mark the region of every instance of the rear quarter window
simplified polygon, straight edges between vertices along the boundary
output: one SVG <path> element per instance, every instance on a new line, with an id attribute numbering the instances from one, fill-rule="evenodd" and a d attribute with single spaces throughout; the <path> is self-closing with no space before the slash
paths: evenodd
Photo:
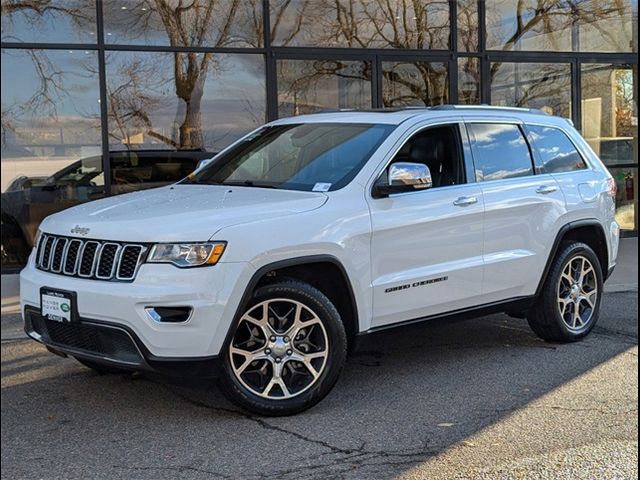
<path id="1" fill-rule="evenodd" d="M 528 144 L 519 126 L 514 124 L 486 123 L 469 123 L 468 128 L 470 136 L 477 181 L 487 181 L 514 178 L 533 175 L 533 164 Z"/>
<path id="2" fill-rule="evenodd" d="M 528 125 L 527 128 L 530 142 L 536 153 L 536 161 L 538 169 L 544 173 L 555 173 L 575 171 L 588 168 L 586 163 L 571 141 L 563 131 L 553 127 L 533 125 Z"/>

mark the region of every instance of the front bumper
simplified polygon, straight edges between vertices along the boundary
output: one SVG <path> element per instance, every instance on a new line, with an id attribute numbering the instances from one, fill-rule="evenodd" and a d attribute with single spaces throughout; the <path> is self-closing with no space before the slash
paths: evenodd
<path id="1" fill-rule="evenodd" d="M 75 357 L 110 366 L 137 371 L 144 370 L 171 376 L 205 378 L 218 376 L 220 369 L 219 356 L 178 358 L 157 357 L 151 353 L 133 331 L 125 327 L 82 318 L 75 322 L 62 323 L 49 320 L 41 316 L 39 310 L 33 307 L 26 307 L 24 312 L 25 330 L 28 336 L 45 345 L 51 351 L 59 355 Z"/>
<path id="2" fill-rule="evenodd" d="M 254 271 L 249 263 L 220 263 L 211 267 L 180 269 L 168 264 L 142 264 L 134 281 L 129 283 L 77 278 L 36 270 L 31 260 L 20 276 L 21 307 L 26 321 L 28 311 L 40 313 L 40 287 L 46 287 L 75 292 L 77 296 L 77 309 L 80 322 L 115 327 L 128 333 L 140 349 L 143 359 L 194 359 L 215 357 L 220 353 L 228 331 L 235 316 L 237 306 Z M 180 323 L 162 323 L 151 318 L 145 309 L 159 306 L 186 306 L 193 309 L 188 321 Z"/>

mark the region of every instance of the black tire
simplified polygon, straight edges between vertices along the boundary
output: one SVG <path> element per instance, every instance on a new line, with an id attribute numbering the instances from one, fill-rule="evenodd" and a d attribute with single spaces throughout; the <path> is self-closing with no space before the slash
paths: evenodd
<path id="1" fill-rule="evenodd" d="M 600 262 L 594 251 L 586 244 L 574 241 L 562 243 L 549 271 L 541 292 L 533 307 L 526 317 L 532 330 L 545 341 L 563 343 L 578 341 L 588 335 L 597 323 L 603 290 L 603 275 Z M 562 303 L 560 301 L 562 290 L 566 290 L 566 285 L 571 282 L 563 277 L 563 273 L 569 266 L 570 262 L 581 262 L 581 258 L 585 258 L 591 264 L 593 275 L 588 277 L 589 283 L 596 288 L 594 305 L 593 309 L 584 303 L 570 304 L 564 318 L 561 314 Z M 589 314 L 584 323 L 578 326 L 574 318 L 574 329 L 569 324 L 576 308 L 586 310 L 585 317 Z M 572 293 L 567 293 L 567 304 L 572 301 L 568 299 Z M 580 292 L 576 292 L 574 296 L 579 297 Z"/>
<path id="2" fill-rule="evenodd" d="M 323 293 L 309 284 L 291 279 L 285 279 L 256 289 L 239 319 L 235 323 L 228 343 L 223 350 L 223 366 L 219 384 L 221 389 L 228 399 L 240 407 L 256 414 L 268 416 L 282 416 L 294 414 L 312 407 L 326 396 L 334 386 L 345 363 L 347 347 L 346 335 L 343 323 L 337 309 Z M 316 379 L 311 381 L 306 390 L 302 389 L 291 398 L 266 398 L 254 392 L 240 381 L 234 370 L 233 362 L 237 363 L 237 358 L 233 359 L 229 352 L 232 345 L 237 346 L 236 335 L 240 335 L 241 318 L 255 307 L 269 309 L 258 305 L 274 299 L 290 300 L 302 304 L 312 312 L 321 323 L 317 325 L 318 329 L 323 328 L 323 338 L 327 343 L 324 347 L 327 353 L 322 367 Z M 266 365 L 266 369 L 271 368 L 272 379 L 275 366 L 272 359 L 264 359 L 256 365 Z M 259 346 L 256 352 L 264 352 L 263 347 L 267 346 L 265 337 L 265 343 Z M 283 373 L 287 363 L 282 362 Z M 290 342 L 294 345 L 294 338 Z"/>
<path id="3" fill-rule="evenodd" d="M 89 360 L 77 357 L 74 357 L 78 362 L 102 375 L 113 374 L 117 374 L 128 373 L 128 370 L 103 364 Z"/>

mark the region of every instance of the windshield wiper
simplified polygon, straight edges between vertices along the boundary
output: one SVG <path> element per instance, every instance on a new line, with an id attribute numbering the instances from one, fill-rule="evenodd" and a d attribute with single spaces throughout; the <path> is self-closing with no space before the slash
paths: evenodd
<path id="1" fill-rule="evenodd" d="M 258 183 L 255 182 L 250 180 L 243 180 L 245 181 L 223 182 L 222 185 L 239 186 L 243 186 L 261 188 L 268 188 L 277 189 L 278 187 L 277 186 L 272 184 Z"/>

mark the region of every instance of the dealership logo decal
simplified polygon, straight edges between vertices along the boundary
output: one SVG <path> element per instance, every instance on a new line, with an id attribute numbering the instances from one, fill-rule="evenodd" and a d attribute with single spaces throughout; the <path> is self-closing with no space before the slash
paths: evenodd
<path id="1" fill-rule="evenodd" d="M 90 231 L 90 228 L 85 227 L 81 227 L 77 225 L 69 231 L 72 232 L 70 233 L 83 236 L 87 235 Z"/>

